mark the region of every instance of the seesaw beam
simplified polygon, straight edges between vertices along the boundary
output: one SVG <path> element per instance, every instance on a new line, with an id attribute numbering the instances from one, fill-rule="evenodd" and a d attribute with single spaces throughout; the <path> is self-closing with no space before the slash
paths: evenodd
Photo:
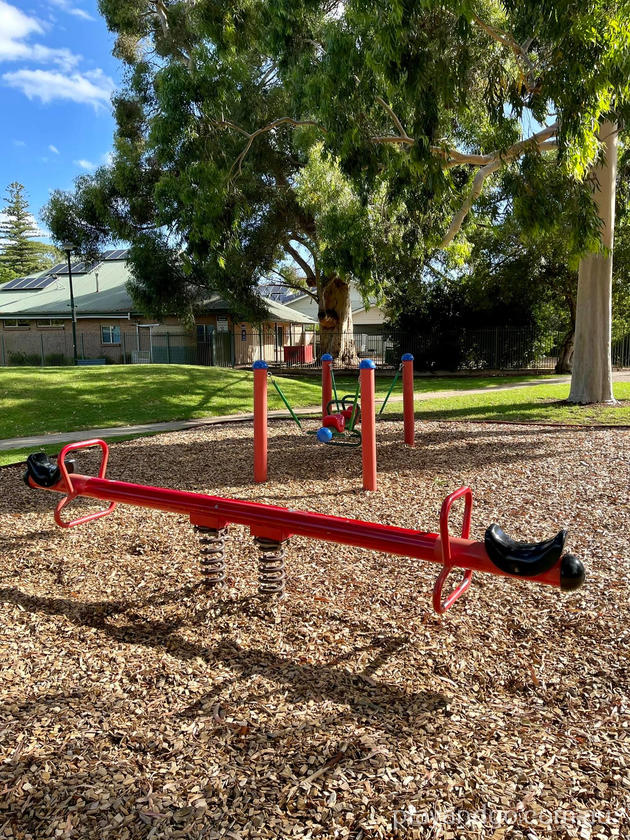
<path id="1" fill-rule="evenodd" d="M 26 480 L 29 486 L 65 494 L 55 510 L 55 521 L 62 527 L 72 527 L 109 514 L 118 503 L 187 515 L 194 526 L 217 531 L 232 523 L 248 526 L 252 535 L 258 540 L 280 544 L 295 535 L 441 564 L 443 569 L 434 589 L 434 605 L 438 612 L 444 612 L 467 588 L 474 571 L 522 579 L 570 590 L 578 588 L 584 580 L 584 570 L 580 561 L 571 554 L 560 555 L 564 536 L 552 554 L 548 543 L 534 544 L 512 543 L 514 558 L 507 565 L 489 555 L 488 533 L 484 542 L 469 539 L 473 492 L 465 486 L 445 498 L 441 509 L 439 534 L 330 515 L 295 510 L 273 505 L 114 480 L 104 478 L 109 448 L 102 440 L 92 440 L 66 446 L 59 455 L 56 468 L 50 461 L 45 466 L 52 478 L 46 487 L 33 459 L 43 456 L 29 456 Z M 70 451 L 99 445 L 103 455 L 98 477 L 69 473 L 65 458 Z M 109 508 L 68 521 L 62 518 L 62 510 L 77 496 L 108 502 Z M 462 537 L 452 537 L 449 532 L 449 515 L 453 503 L 462 497 L 465 503 Z M 442 601 L 442 587 L 450 571 L 457 566 L 466 572 L 462 581 L 446 600 Z"/>

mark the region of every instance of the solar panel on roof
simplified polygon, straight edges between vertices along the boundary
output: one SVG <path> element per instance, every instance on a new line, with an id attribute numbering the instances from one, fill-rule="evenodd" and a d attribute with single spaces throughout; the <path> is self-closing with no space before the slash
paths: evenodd
<path id="1" fill-rule="evenodd" d="M 46 288 L 55 281 L 55 277 L 43 275 L 45 276 L 33 278 L 17 278 L 8 282 L 0 287 L 0 291 L 7 291 L 26 290 L 31 291 L 40 290 Z"/>
<path id="2" fill-rule="evenodd" d="M 33 278 L 26 278 L 16 278 L 8 283 L 3 287 L 6 290 L 15 290 L 22 289 L 27 282 Z"/>
<path id="3" fill-rule="evenodd" d="M 60 273 L 66 266 L 66 264 L 65 263 L 61 263 L 54 266 L 46 271 L 44 276 L 48 276 L 54 274 Z"/>
<path id="4" fill-rule="evenodd" d="M 72 275 L 77 274 L 85 273 L 85 265 L 83 261 L 71 264 Z M 67 263 L 64 268 L 60 269 L 57 273 L 60 274 L 67 275 L 68 273 Z"/>

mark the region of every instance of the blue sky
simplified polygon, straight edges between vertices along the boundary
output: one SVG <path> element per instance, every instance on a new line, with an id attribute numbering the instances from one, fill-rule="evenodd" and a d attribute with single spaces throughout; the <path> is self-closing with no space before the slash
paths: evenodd
<path id="1" fill-rule="evenodd" d="M 111 92 L 120 85 L 122 65 L 110 55 L 114 38 L 108 31 L 94 0 L 0 0 L 0 112 L 4 118 L 0 141 L 0 196 L 4 199 L 6 186 L 14 180 L 25 185 L 32 213 L 37 217 L 52 189 L 71 189 L 74 178 L 105 162 L 111 149 L 114 126 L 110 103 Z"/>

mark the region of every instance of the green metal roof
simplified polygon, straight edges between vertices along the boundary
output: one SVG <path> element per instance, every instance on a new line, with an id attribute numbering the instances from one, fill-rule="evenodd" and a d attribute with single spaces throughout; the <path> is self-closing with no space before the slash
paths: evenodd
<path id="1" fill-rule="evenodd" d="M 73 287 L 77 316 L 140 314 L 133 303 L 125 285 L 130 276 L 126 263 L 121 260 L 101 262 L 92 271 L 73 277 Z M 69 279 L 67 275 L 57 275 L 55 281 L 42 290 L 4 290 L 0 285 L 0 318 L 71 317 L 70 304 Z M 38 277 L 47 272 L 41 272 Z"/>
<path id="2" fill-rule="evenodd" d="M 136 308 L 126 288 L 126 284 L 130 278 L 130 272 L 124 259 L 112 258 L 105 255 L 105 259 L 86 272 L 73 276 L 73 288 L 77 317 L 125 315 L 139 316 L 143 314 Z M 66 268 L 66 274 L 57 274 L 53 282 L 41 289 L 5 289 L 0 284 L 0 319 L 66 318 L 71 318 L 69 280 Z M 311 317 L 275 301 L 264 299 L 270 314 L 270 320 L 303 324 L 316 323 Z M 203 307 L 206 312 L 227 312 L 230 306 L 218 295 L 212 295 Z M 32 276 L 37 277 L 50 276 L 50 270 Z"/>

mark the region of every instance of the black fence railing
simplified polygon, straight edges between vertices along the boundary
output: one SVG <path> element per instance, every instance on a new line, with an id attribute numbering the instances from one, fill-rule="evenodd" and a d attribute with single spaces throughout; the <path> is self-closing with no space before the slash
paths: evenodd
<path id="1" fill-rule="evenodd" d="M 443 370 L 447 371 L 496 369 L 501 370 L 528 369 L 554 370 L 560 354 L 561 336 L 549 336 L 543 339 L 531 329 L 505 327 L 488 329 L 449 331 L 437 334 L 417 335 L 394 331 L 384 332 L 379 334 L 355 332 L 341 337 L 341 343 L 353 355 L 359 358 L 371 358 L 378 367 L 396 367 L 403 353 L 413 353 L 416 370 L 423 371 Z M 319 366 L 321 362 L 321 344 L 317 335 L 310 353 L 310 366 Z M 284 360 L 281 365 L 289 367 L 304 367 L 306 362 L 298 357 L 293 360 Z"/>
<path id="2" fill-rule="evenodd" d="M 112 341 L 104 342 L 102 331 L 79 331 L 77 335 L 77 355 L 80 364 L 182 364 L 246 368 L 259 359 L 264 359 L 273 367 L 293 369 L 317 368 L 321 366 L 322 343 L 320 334 L 295 328 L 291 334 L 277 330 L 239 330 L 227 332 L 213 331 L 200 337 L 188 332 L 153 332 L 145 328 L 110 331 L 105 336 Z M 362 332 L 358 326 L 353 333 L 341 336 L 341 343 L 348 348 L 355 359 L 371 358 L 380 369 L 397 367 L 404 352 L 413 353 L 417 371 L 530 370 L 554 370 L 561 352 L 562 335 L 541 337 L 531 329 L 507 327 L 453 331 L 438 334 L 416 335 L 394 331 Z M 71 365 L 73 360 L 72 335 L 70 329 L 40 330 L 32 329 L 16 330 L 0 329 L 0 366 L 34 365 L 39 366 Z M 612 344 L 612 365 L 618 368 L 630 368 L 630 334 Z"/>
<path id="3" fill-rule="evenodd" d="M 630 334 L 629 334 L 613 342 L 611 355 L 613 367 L 618 368 L 630 368 Z"/>

